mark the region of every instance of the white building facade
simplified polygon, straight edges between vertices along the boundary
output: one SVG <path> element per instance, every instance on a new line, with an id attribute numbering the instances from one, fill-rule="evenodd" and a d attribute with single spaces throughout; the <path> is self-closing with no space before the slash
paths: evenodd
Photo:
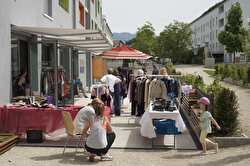
<path id="1" fill-rule="evenodd" d="M 245 29 L 249 28 L 250 24 L 250 1 L 248 0 L 223 0 L 213 6 L 205 12 L 199 17 L 191 23 L 192 35 L 192 46 L 195 50 L 196 49 L 204 47 L 208 47 L 209 55 L 211 55 L 215 58 L 217 62 L 222 62 L 229 63 L 233 62 L 233 56 L 227 53 L 226 52 L 223 45 L 218 41 L 218 36 L 220 32 L 224 30 L 227 20 L 227 16 L 231 6 L 237 2 L 239 2 L 241 6 L 243 13 L 243 25 Z M 245 56 L 243 56 L 238 59 L 244 61 Z"/>
<path id="2" fill-rule="evenodd" d="M 13 97 L 13 85 L 14 79 L 23 69 L 28 71 L 31 89 L 37 92 L 41 92 L 42 73 L 44 68 L 53 66 L 55 60 L 52 56 L 53 52 L 53 45 L 42 41 L 39 36 L 29 35 L 12 29 L 15 26 L 35 27 L 52 28 L 77 29 L 94 29 L 99 30 L 106 36 L 111 39 L 110 34 L 103 31 L 102 8 L 102 0 L 20 0 L 2 0 L 0 3 L 0 34 L 1 38 L 0 43 L 0 50 L 1 54 L 0 59 L 0 75 L 2 78 L 0 82 L 0 104 L 9 103 L 11 98 Z M 83 50 L 80 51 L 72 47 L 60 46 L 58 54 L 58 65 L 65 68 L 68 79 L 71 80 L 75 77 L 79 77 L 86 86 L 88 82 L 91 84 L 91 68 L 91 53 Z"/>

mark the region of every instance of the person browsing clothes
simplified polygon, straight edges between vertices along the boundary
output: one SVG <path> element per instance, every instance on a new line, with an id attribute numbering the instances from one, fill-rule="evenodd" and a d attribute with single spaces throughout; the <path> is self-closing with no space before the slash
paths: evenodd
<path id="1" fill-rule="evenodd" d="M 101 83 L 102 82 L 106 84 L 107 84 L 108 87 L 110 91 L 112 96 L 113 96 L 114 92 L 114 85 L 119 82 L 121 82 L 121 80 L 117 77 L 114 75 L 113 74 L 113 69 L 108 69 L 108 74 L 104 75 L 101 79 Z"/>

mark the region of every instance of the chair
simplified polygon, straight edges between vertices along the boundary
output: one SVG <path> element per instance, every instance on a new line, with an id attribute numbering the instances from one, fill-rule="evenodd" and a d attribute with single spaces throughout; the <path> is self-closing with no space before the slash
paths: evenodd
<path id="1" fill-rule="evenodd" d="M 155 127 L 155 131 L 156 135 L 174 135 L 174 150 L 175 148 L 175 135 L 181 134 L 176 127 L 175 124 L 176 123 L 175 120 L 167 119 L 154 119 L 153 122 L 153 126 Z M 153 147 L 153 143 L 154 139 L 152 139 L 152 145 Z"/>
<path id="2" fill-rule="evenodd" d="M 65 150 L 70 140 L 74 138 L 78 138 L 79 139 L 76 147 L 76 153 L 77 151 L 77 150 L 81 143 L 82 143 L 83 149 L 84 147 L 84 153 L 85 151 L 84 144 L 86 140 L 86 138 L 82 137 L 84 136 L 80 134 L 76 134 L 75 131 L 75 127 L 71 116 L 69 112 L 65 111 L 62 111 L 62 113 L 64 124 L 66 131 L 67 135 L 67 139 L 66 139 L 63 151 L 63 155 L 65 152 Z"/>

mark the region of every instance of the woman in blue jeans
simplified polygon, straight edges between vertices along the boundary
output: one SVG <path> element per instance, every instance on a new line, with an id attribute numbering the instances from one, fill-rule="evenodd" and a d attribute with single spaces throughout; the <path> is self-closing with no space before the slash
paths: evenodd
<path id="1" fill-rule="evenodd" d="M 111 147 L 115 139 L 115 134 L 113 131 L 109 121 L 103 114 L 104 114 L 105 107 L 103 102 L 99 99 L 97 98 L 95 99 L 94 99 L 92 103 L 94 103 L 93 106 L 95 113 L 94 121 L 85 122 L 83 133 L 84 135 L 88 135 L 87 140 L 85 146 L 86 150 L 90 153 L 89 156 L 89 161 L 94 161 L 94 160 L 96 156 L 100 156 L 102 161 L 103 160 L 112 160 L 112 156 L 106 154 Z M 89 131 L 89 134 L 86 133 Z"/>

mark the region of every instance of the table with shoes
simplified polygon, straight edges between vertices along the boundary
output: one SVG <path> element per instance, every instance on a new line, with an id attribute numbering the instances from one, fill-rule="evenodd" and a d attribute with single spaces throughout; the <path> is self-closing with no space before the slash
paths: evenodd
<path id="1" fill-rule="evenodd" d="M 149 106 L 149 110 L 144 113 L 140 121 L 141 129 L 141 135 L 144 137 L 150 138 L 154 138 L 157 137 L 155 130 L 155 126 L 153 125 L 153 121 L 156 120 L 162 119 L 169 120 L 173 120 L 175 124 L 175 126 L 178 130 L 180 133 L 186 130 L 186 127 L 184 122 L 181 116 L 179 111 L 175 105 L 170 101 L 161 101 L 159 102 L 151 102 Z"/>

